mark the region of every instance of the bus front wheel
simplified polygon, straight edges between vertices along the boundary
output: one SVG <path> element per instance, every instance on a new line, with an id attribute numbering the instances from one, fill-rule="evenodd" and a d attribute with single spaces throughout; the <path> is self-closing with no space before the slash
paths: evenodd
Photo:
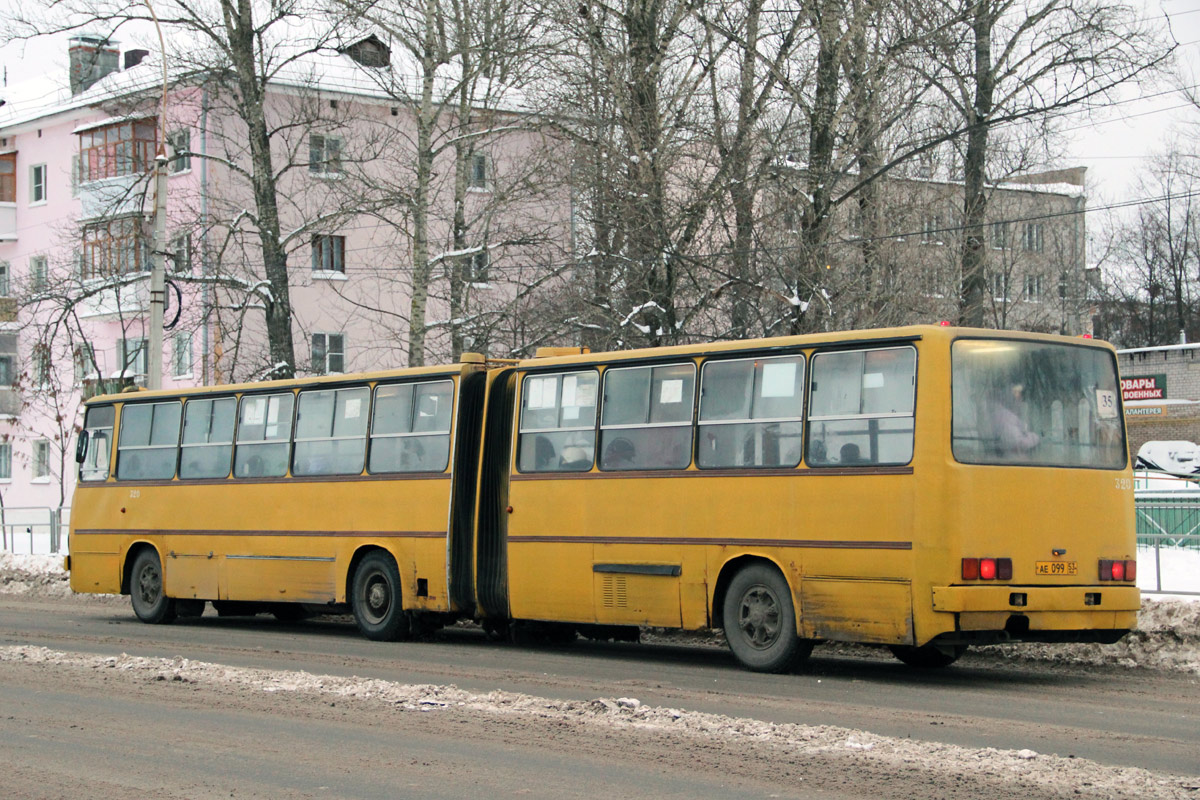
<path id="1" fill-rule="evenodd" d="M 783 576 L 774 568 L 764 564 L 753 564 L 740 570 L 730 583 L 723 605 L 724 632 L 731 650 L 740 663 L 753 671 L 778 673 L 785 672 L 809 656 L 813 647 L 813 641 L 800 638 L 797 632 L 796 618 L 789 587 Z"/>
<path id="2" fill-rule="evenodd" d="M 376 551 L 364 556 L 355 573 L 352 590 L 352 606 L 355 619 L 360 631 L 369 639 L 377 641 L 392 641 L 408 637 L 411 622 L 402 607 L 400 574 L 394 559 L 384 552 Z"/>
<path id="3" fill-rule="evenodd" d="M 136 556 L 131 574 L 130 591 L 132 607 L 139 620 L 151 624 L 159 624 L 171 622 L 176 616 L 175 600 L 167 597 L 164 590 L 163 573 L 159 557 L 154 549 L 144 549 Z"/>
<path id="4" fill-rule="evenodd" d="M 889 645 L 890 650 L 897 659 L 910 666 L 926 669 L 935 669 L 947 667 L 957 661 L 966 650 L 966 645 L 959 645 L 944 647 L 939 647 L 932 644 L 927 644 L 919 647 L 904 645 Z"/>

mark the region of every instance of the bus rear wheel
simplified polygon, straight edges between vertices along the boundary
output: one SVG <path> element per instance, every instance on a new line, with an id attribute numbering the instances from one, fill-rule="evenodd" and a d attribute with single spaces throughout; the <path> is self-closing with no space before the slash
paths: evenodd
<path id="1" fill-rule="evenodd" d="M 798 636 L 795 612 L 787 582 L 777 569 L 763 564 L 753 564 L 740 570 L 734 577 L 725 596 L 723 607 L 724 632 L 731 651 L 741 664 L 753 671 L 776 673 L 786 672 L 809 656 L 815 643 Z"/>
<path id="2" fill-rule="evenodd" d="M 935 669 L 948 667 L 959 659 L 967 649 L 967 645 L 959 645 L 939 647 L 929 643 L 919 647 L 904 645 L 889 645 L 890 650 L 895 657 L 909 666 L 926 669 Z"/>
<path id="3" fill-rule="evenodd" d="M 139 620 L 149 624 L 161 624 L 173 621 L 176 615 L 175 600 L 165 595 L 161 563 L 157 552 L 152 549 L 144 549 L 139 552 L 134 561 L 130 582 L 130 592 L 132 607 Z"/>
<path id="4" fill-rule="evenodd" d="M 365 556 L 356 569 L 353 582 L 351 604 L 358 629 L 369 639 L 377 641 L 392 641 L 408 637 L 410 630 L 410 620 L 402 606 L 400 575 L 395 560 L 389 555 L 379 550 Z"/>

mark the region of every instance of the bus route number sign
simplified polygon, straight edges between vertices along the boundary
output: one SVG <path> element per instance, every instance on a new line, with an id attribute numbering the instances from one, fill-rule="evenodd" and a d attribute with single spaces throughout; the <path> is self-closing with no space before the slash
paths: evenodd
<path id="1" fill-rule="evenodd" d="M 1073 576 L 1077 574 L 1077 562 L 1072 561 L 1068 562 L 1060 561 L 1038 561 L 1035 565 L 1035 574 L 1041 576 Z"/>

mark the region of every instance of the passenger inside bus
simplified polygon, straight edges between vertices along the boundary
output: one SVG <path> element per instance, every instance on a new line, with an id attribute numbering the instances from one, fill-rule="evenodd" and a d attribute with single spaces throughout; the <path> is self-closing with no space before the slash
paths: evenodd
<path id="1" fill-rule="evenodd" d="M 993 398 L 991 420 L 997 448 L 1001 454 L 1025 454 L 1037 447 L 1041 437 L 1030 429 L 1021 415 L 1024 403 L 1024 384 L 1012 383 L 1006 391 L 999 392 Z"/>

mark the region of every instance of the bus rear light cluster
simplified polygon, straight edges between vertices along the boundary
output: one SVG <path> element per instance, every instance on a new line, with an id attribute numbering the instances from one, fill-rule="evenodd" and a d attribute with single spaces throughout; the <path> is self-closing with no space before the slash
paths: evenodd
<path id="1" fill-rule="evenodd" d="M 1106 560 L 1102 559 L 1099 563 L 1099 581 L 1112 581 L 1135 582 L 1137 575 L 1137 567 L 1136 560 Z"/>
<path id="2" fill-rule="evenodd" d="M 988 557 L 984 558 L 962 558 L 962 580 L 1012 580 L 1012 562 L 1010 558 L 1001 558 Z"/>

